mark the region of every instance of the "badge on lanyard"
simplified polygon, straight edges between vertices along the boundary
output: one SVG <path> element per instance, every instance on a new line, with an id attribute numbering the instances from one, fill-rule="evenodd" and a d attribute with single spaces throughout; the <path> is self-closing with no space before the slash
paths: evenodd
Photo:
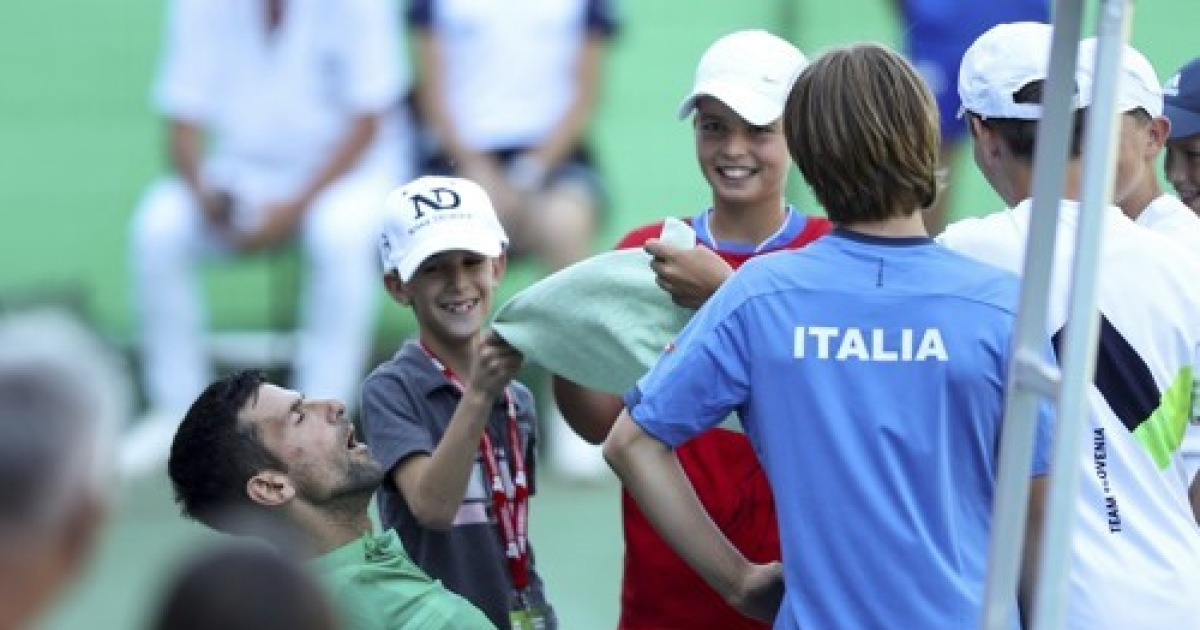
<path id="1" fill-rule="evenodd" d="M 512 630 L 547 630 L 546 617 L 542 609 L 533 605 L 530 598 L 526 595 L 516 595 L 509 617 Z"/>
<path id="2" fill-rule="evenodd" d="M 527 593 L 530 582 L 530 553 L 528 545 L 528 511 L 529 491 L 526 465 L 522 449 L 515 404 L 512 394 L 506 386 L 504 392 L 507 420 L 507 462 L 513 487 L 511 494 L 505 488 L 498 451 L 486 430 L 481 434 L 480 459 L 491 490 L 492 503 L 514 590 L 514 600 L 510 608 L 510 624 L 513 630 L 545 630 L 547 626 L 545 611 L 532 605 Z M 422 344 L 422 349 L 447 380 L 461 393 L 465 389 L 456 375 L 427 348 Z"/>

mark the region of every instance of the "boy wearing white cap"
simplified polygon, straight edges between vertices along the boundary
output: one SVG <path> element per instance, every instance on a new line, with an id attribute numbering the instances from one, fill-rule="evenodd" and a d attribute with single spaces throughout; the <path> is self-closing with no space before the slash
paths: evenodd
<path id="1" fill-rule="evenodd" d="M 378 496 L 382 525 L 396 530 L 413 560 L 427 573 L 474 604 L 500 629 L 557 628 L 557 623 L 536 570 L 527 536 L 529 500 L 533 493 L 536 419 L 531 391 L 512 379 L 522 362 L 521 354 L 483 326 L 490 314 L 494 292 L 503 276 L 508 239 L 483 188 L 467 179 L 424 176 L 394 191 L 385 202 L 385 219 L 379 245 L 387 291 L 397 303 L 412 309 L 418 326 L 418 340 L 405 343 L 392 359 L 378 366 L 363 384 L 362 419 L 366 441 L 388 474 Z"/>
<path id="2" fill-rule="evenodd" d="M 1164 114 L 1164 97 L 1155 72 L 1148 59 L 1133 47 L 1125 45 L 1117 94 L 1118 109 L 1122 113 L 1116 171 L 1116 198 L 1118 206 L 1138 224 L 1166 236 L 1194 255 L 1200 256 L 1200 219 L 1180 198 L 1162 191 L 1156 170 L 1156 160 L 1169 138 L 1175 136 L 1176 129 Z M 1189 479 L 1193 479 L 1200 468 L 1200 430 L 1187 433 L 1181 449 Z M 1080 43 L 1078 73 L 1081 85 L 1089 86 L 1093 80 L 1096 38 L 1089 38 Z M 1186 121 L 1181 120 L 1181 128 L 1186 129 Z"/>
<path id="3" fill-rule="evenodd" d="M 802 247 L 829 231 L 829 221 L 800 213 L 782 199 L 789 161 L 780 121 L 788 89 L 806 61 L 802 53 L 786 41 L 759 29 L 729 33 L 712 44 L 698 63 L 694 86 L 677 111 L 681 119 L 692 116 L 698 163 L 711 188 L 712 206 L 687 219 L 702 246 L 683 250 L 658 240 L 662 221 L 632 230 L 618 244 L 617 249 L 643 247 L 656 258 L 652 264 L 660 284 L 680 306 L 699 307 L 742 263 L 759 254 Z M 627 493 L 623 493 L 623 527 L 626 546 L 619 627 L 623 630 L 689 628 L 758 629 L 766 625 L 739 614 L 716 593 L 663 540 Z M 726 428 L 714 428 L 677 449 L 682 466 L 715 523 L 740 551 L 757 563 L 780 559 L 778 529 L 769 485 L 745 434 Z M 618 396 L 587 390 L 561 378 L 555 378 L 555 397 L 566 420 L 588 441 L 602 443 L 624 405 Z"/>
<path id="4" fill-rule="evenodd" d="M 1190 417 L 1193 362 L 1200 339 L 1200 295 L 1194 283 L 1200 269 L 1190 254 L 1166 237 L 1138 227 L 1116 207 L 1105 208 L 1097 303 L 1100 314 L 1100 338 L 1087 429 L 1079 447 L 1081 472 L 1071 561 L 1070 628 L 1192 628 L 1200 617 L 1200 534 L 1187 501 L 1188 479 L 1178 450 Z M 1020 23 L 997 26 L 980 37 L 964 55 L 958 85 L 974 141 L 975 162 L 1011 209 L 951 225 L 939 238 L 947 246 L 988 263 L 1021 273 L 1030 220 L 1034 148 L 1049 60 L 1051 28 L 1046 24 Z M 1061 343 L 1079 204 L 1081 127 L 1090 90 L 1078 92 L 1071 155 L 1066 175 L 1066 198 L 1061 202 L 1051 295 L 1050 331 L 1057 348 Z M 1076 80 L 1081 89 L 1091 81 Z"/>
<path id="5" fill-rule="evenodd" d="M 1155 163 L 1172 130 L 1172 125 L 1164 115 L 1163 93 L 1154 69 L 1144 55 L 1129 45 L 1125 45 L 1123 54 L 1117 93 L 1117 109 L 1122 112 L 1116 170 L 1115 198 L 1120 208 L 1138 224 L 1165 235 L 1192 252 L 1200 253 L 1200 220 L 1178 197 L 1165 193 L 1159 184 Z M 1086 92 L 1093 82 L 1097 39 L 1089 37 L 1080 43 L 1077 77 L 1082 90 Z"/>

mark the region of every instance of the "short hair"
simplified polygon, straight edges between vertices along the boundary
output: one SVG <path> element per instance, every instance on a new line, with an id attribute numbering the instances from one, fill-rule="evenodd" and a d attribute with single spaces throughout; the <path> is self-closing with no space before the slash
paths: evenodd
<path id="1" fill-rule="evenodd" d="M 231 526 L 226 517 L 233 513 L 263 512 L 247 495 L 246 485 L 253 476 L 264 470 L 287 472 L 286 466 L 262 444 L 254 426 L 240 422 L 240 412 L 257 394 L 259 387 L 266 382 L 262 372 L 244 369 L 211 383 L 192 404 L 182 421 L 173 440 L 168 461 L 168 473 L 174 489 L 176 500 L 183 514 L 217 530 L 230 531 Z"/>
<path id="2" fill-rule="evenodd" d="M 265 546 L 240 542 L 222 544 L 214 548 L 206 548 L 188 560 L 175 575 L 163 595 L 151 627 L 155 630 L 208 630 L 214 628 L 226 630 L 333 630 L 337 624 L 335 609 L 329 597 L 305 567 Z"/>
<path id="3" fill-rule="evenodd" d="M 1029 120 L 1002 118 L 986 118 L 972 112 L 970 115 L 986 127 L 995 131 L 1009 149 L 1013 156 L 1023 161 L 1032 162 L 1035 154 L 1039 120 Z M 1082 152 L 1083 129 L 1086 117 L 1086 108 L 1081 108 L 1074 111 L 1069 149 L 1071 159 L 1078 158 Z M 1020 88 L 1013 96 L 1014 102 L 1024 104 L 1041 104 L 1044 98 L 1045 82 L 1041 80 L 1035 80 Z"/>
<path id="4" fill-rule="evenodd" d="M 114 445 L 118 428 L 131 409 L 132 387 L 127 369 L 111 348 L 74 316 L 62 310 L 47 308 L 11 313 L 0 318 L 0 526 L 6 538 L 19 532 L 34 534 L 68 517 L 73 503 L 82 499 L 105 500 L 113 484 Z"/>
<path id="5" fill-rule="evenodd" d="M 915 69 L 897 53 L 877 44 L 861 44 L 828 51 L 804 69 L 793 86 L 784 108 L 784 130 L 790 154 L 834 223 L 884 220 L 897 214 L 909 214 L 934 204 L 938 188 L 939 117 L 935 99 Z"/>

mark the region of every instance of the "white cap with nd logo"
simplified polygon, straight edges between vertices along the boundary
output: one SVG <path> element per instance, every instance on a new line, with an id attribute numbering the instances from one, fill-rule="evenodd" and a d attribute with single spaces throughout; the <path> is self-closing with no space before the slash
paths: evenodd
<path id="1" fill-rule="evenodd" d="M 389 194 L 384 204 L 384 215 L 379 247 L 384 272 L 398 271 L 402 281 L 407 282 L 425 260 L 436 254 L 449 251 L 468 251 L 489 257 L 500 257 L 508 243 L 508 238 L 484 189 L 470 180 L 450 177 L 426 176 L 405 184 Z"/>

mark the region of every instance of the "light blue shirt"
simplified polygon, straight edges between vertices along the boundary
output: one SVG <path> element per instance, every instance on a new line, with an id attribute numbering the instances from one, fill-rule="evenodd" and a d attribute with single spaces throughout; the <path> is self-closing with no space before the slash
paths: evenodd
<path id="1" fill-rule="evenodd" d="M 968 259 L 926 239 L 875 239 L 839 230 L 804 249 L 765 255 L 748 262 L 709 300 L 651 372 L 627 396 L 631 415 L 644 430 L 671 446 L 679 445 L 738 411 L 772 485 L 779 517 L 787 591 L 775 628 L 885 628 L 958 629 L 978 626 L 1004 395 L 1018 285 L 1014 275 Z M 1039 422 L 1033 474 L 1046 473 L 1051 419 L 1044 409 Z"/>

